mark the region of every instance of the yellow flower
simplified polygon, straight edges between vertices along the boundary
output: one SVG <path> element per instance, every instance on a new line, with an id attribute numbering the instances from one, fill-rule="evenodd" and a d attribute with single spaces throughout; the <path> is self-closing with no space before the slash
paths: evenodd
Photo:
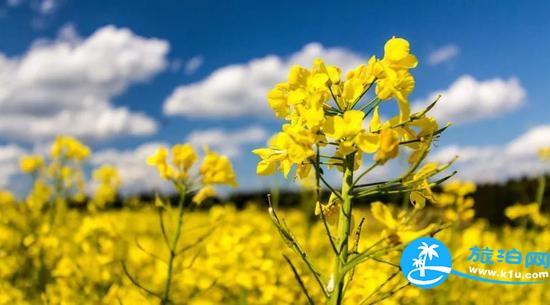
<path id="1" fill-rule="evenodd" d="M 99 182 L 105 184 L 113 184 L 117 185 L 120 184 L 120 177 L 117 169 L 114 167 L 110 165 L 102 165 L 101 167 L 95 170 L 92 174 L 93 178 Z"/>
<path id="2" fill-rule="evenodd" d="M 532 203 L 528 204 L 518 204 L 505 208 L 505 214 L 509 219 L 513 220 L 524 217 L 528 217 L 535 225 L 542 226 L 546 226 L 550 221 L 548 218 L 541 214 L 540 207 L 538 203 Z"/>
<path id="3" fill-rule="evenodd" d="M 146 163 L 151 166 L 155 166 L 157 169 L 161 178 L 166 179 L 174 179 L 175 175 L 173 168 L 167 163 L 168 155 L 168 150 L 164 147 L 159 147 L 152 155 L 147 158 Z"/>
<path id="4" fill-rule="evenodd" d="M 415 56 L 410 53 L 410 45 L 408 41 L 402 38 L 394 37 L 387 41 L 384 47 L 384 57 L 381 61 L 386 64 L 391 68 L 396 70 L 403 69 L 409 69 L 417 67 L 418 62 Z"/>
<path id="5" fill-rule="evenodd" d="M 288 84 L 284 83 L 281 83 L 276 85 L 273 89 L 269 91 L 267 99 L 268 99 L 268 103 L 271 108 L 275 113 L 276 117 L 284 119 L 290 114 L 290 110 L 288 102 L 288 98 L 289 88 Z"/>
<path id="6" fill-rule="evenodd" d="M 76 139 L 72 137 L 68 136 L 58 136 L 52 145 L 51 150 L 51 154 L 52 158 L 60 158 L 64 157 L 70 159 L 81 161 L 88 158 L 91 153 L 89 148 L 85 145 Z"/>
<path id="7" fill-rule="evenodd" d="M 343 116 L 332 116 L 327 118 L 326 122 L 324 126 L 324 131 L 327 136 L 334 139 L 339 140 L 345 138 L 352 138 L 356 135 L 363 130 L 362 124 L 364 115 L 363 111 L 353 110 L 344 112 Z"/>
<path id="8" fill-rule="evenodd" d="M 173 156 L 173 164 L 181 170 L 187 171 L 197 161 L 198 157 L 192 146 L 188 144 L 178 144 L 173 146 L 172 150 Z"/>
<path id="9" fill-rule="evenodd" d="M 110 203 L 114 201 L 121 183 L 120 175 L 115 167 L 108 165 L 104 165 L 94 171 L 92 175 L 93 177 L 99 184 L 95 191 L 93 198 L 89 207 L 93 210 L 96 208 L 102 208 L 106 206 L 106 204 Z"/>
<path id="10" fill-rule="evenodd" d="M 230 160 L 225 156 L 217 154 L 211 151 L 207 150 L 203 161 L 200 167 L 200 173 L 202 177 L 202 183 L 206 185 L 211 184 L 226 184 L 235 187 L 238 185 L 235 174 L 232 167 Z"/>
<path id="11" fill-rule="evenodd" d="M 438 163 L 434 162 L 427 163 L 415 173 L 408 179 L 403 182 L 404 185 L 410 187 L 414 189 L 410 194 L 410 200 L 414 207 L 420 209 L 425 206 L 425 201 L 428 200 L 432 202 L 436 202 L 436 198 L 433 193 L 429 184 L 428 179 L 435 174 L 438 170 Z"/>
<path id="12" fill-rule="evenodd" d="M 399 151 L 399 137 L 397 132 L 391 128 L 387 127 L 383 127 L 380 132 L 379 139 L 379 146 L 377 151 L 373 159 L 383 165 L 386 162 L 390 159 L 394 158 L 398 155 Z"/>
<path id="13" fill-rule="evenodd" d="M 156 167 L 161 178 L 172 180 L 182 180 L 187 178 L 189 169 L 191 168 L 198 158 L 197 154 L 191 145 L 187 144 L 177 144 L 172 147 L 172 157 L 171 164 L 168 163 L 169 153 L 168 149 L 164 147 L 161 147 L 156 150 L 154 154 L 147 158 L 147 164 Z"/>
<path id="14" fill-rule="evenodd" d="M 409 72 L 405 70 L 397 70 L 387 69 L 385 73 L 385 77 L 378 81 L 375 91 L 378 97 L 382 100 L 393 98 L 397 100 L 400 112 L 400 120 L 405 121 L 409 119 L 410 115 L 410 106 L 407 99 L 409 94 L 411 93 L 415 85 L 415 80 Z"/>
<path id="15" fill-rule="evenodd" d="M 38 155 L 28 155 L 22 157 L 19 162 L 20 168 L 23 173 L 33 173 L 37 171 L 43 167 L 44 165 L 44 159 L 42 156 Z"/>
<path id="16" fill-rule="evenodd" d="M 354 110 L 344 112 L 343 116 L 332 116 L 326 119 L 324 127 L 324 132 L 328 137 L 338 141 L 339 145 L 338 151 L 343 156 L 347 155 L 357 150 L 358 148 L 367 153 L 373 153 L 378 147 L 378 135 L 366 132 L 363 128 L 363 122 L 364 114 L 362 111 Z"/>
<path id="17" fill-rule="evenodd" d="M 154 154 L 147 158 L 147 164 L 153 166 L 163 166 L 167 164 L 168 152 L 168 150 L 164 147 L 159 147 L 154 153 Z"/>
<path id="18" fill-rule="evenodd" d="M 197 204 L 201 204 L 202 202 L 208 198 L 212 197 L 216 195 L 216 193 L 214 189 L 211 185 L 205 185 L 195 194 L 192 200 Z"/>
<path id="19" fill-rule="evenodd" d="M 465 182 L 457 180 L 444 185 L 443 188 L 444 192 L 448 193 L 452 193 L 462 197 L 475 192 L 477 187 L 475 183 L 471 181 L 467 181 Z"/>
<path id="20" fill-rule="evenodd" d="M 257 166 L 257 174 L 262 175 L 268 175 L 273 173 L 278 168 L 280 168 L 286 178 L 291 169 L 293 164 L 301 164 L 309 158 L 316 155 L 311 146 L 315 139 L 314 137 L 312 140 L 312 135 L 291 126 L 285 126 L 285 132 L 280 132 L 278 133 L 270 139 L 268 148 L 262 148 L 253 150 L 253 153 L 257 155 L 262 159 Z"/>
<path id="21" fill-rule="evenodd" d="M 379 77 L 375 91 L 378 98 L 385 100 L 393 97 L 397 100 L 400 111 L 400 121 L 408 120 L 410 116 L 410 107 L 407 98 L 414 88 L 415 83 L 414 79 L 408 70 L 417 66 L 417 60 L 415 56 L 410 53 L 410 45 L 405 39 L 393 37 L 385 45 L 384 50 L 385 52 L 384 57 L 380 62 L 383 72 L 379 72 Z"/>
<path id="22" fill-rule="evenodd" d="M 268 94 L 268 104 L 278 118 L 290 120 L 295 123 L 304 124 L 310 128 L 316 128 L 320 127 L 324 119 L 325 115 L 324 111 L 325 103 L 331 96 L 329 89 L 330 87 L 339 85 L 340 71 L 338 68 L 330 66 L 327 67 L 321 59 L 316 59 L 311 70 L 298 66 L 291 67 L 287 82 L 277 84 Z"/>
<path id="23" fill-rule="evenodd" d="M 0 188 L 0 205 L 2 205 L 11 204 L 16 202 L 16 198 L 10 191 L 6 190 L 1 190 Z"/>
<path id="24" fill-rule="evenodd" d="M 344 109 L 348 106 L 355 102 L 376 79 L 382 79 L 384 76 L 384 68 L 380 61 L 377 60 L 375 56 L 372 56 L 366 65 L 363 64 L 352 70 L 347 74 L 345 83 L 343 84 L 342 95 L 343 104 L 339 106 Z"/>

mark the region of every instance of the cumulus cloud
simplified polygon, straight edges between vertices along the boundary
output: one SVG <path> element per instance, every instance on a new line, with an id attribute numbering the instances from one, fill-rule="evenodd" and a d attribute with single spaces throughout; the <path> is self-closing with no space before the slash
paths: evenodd
<path id="1" fill-rule="evenodd" d="M 194 147 L 198 148 L 207 146 L 220 153 L 233 157 L 240 156 L 242 153 L 242 149 L 244 145 L 264 142 L 268 135 L 267 131 L 263 128 L 259 126 L 253 126 L 242 129 L 233 131 L 229 131 L 222 129 L 211 129 L 195 131 L 191 132 L 188 136 L 186 142 L 191 143 Z"/>
<path id="2" fill-rule="evenodd" d="M 459 47 L 453 44 L 450 44 L 443 46 L 435 50 L 428 55 L 428 64 L 432 66 L 434 66 L 450 60 L 459 55 L 460 51 Z"/>
<path id="3" fill-rule="evenodd" d="M 452 145 L 436 149 L 432 159 L 442 161 L 448 161 L 455 156 L 459 156 L 457 162 L 458 176 L 462 178 L 483 182 L 503 181 L 509 178 L 538 175 L 545 169 L 543 164 L 537 157 L 537 150 L 541 148 L 550 146 L 550 125 L 540 125 L 532 128 L 520 136 L 505 145 L 497 146 L 470 146 L 460 147 L 456 145 Z"/>
<path id="4" fill-rule="evenodd" d="M 126 29 L 107 26 L 99 29 L 89 37 L 84 39 L 77 36 L 73 28 L 64 28 L 57 39 L 53 41 L 38 41 L 21 57 L 8 57 L 0 52 L 0 107 L 3 111 L 0 115 L 0 137 L 26 141 L 36 141 L 50 138 L 60 133 L 67 133 L 85 138 L 98 139 L 123 135 L 145 135 L 154 133 L 157 128 L 156 121 L 142 113 L 135 113 L 125 107 L 114 107 L 110 99 L 121 94 L 131 85 L 147 81 L 166 68 L 169 45 L 166 41 L 138 36 Z"/>
<path id="5" fill-rule="evenodd" d="M 433 116 L 442 121 L 449 121 L 455 123 L 464 123 L 471 122 L 487 118 L 492 118 L 516 109 L 524 104 L 526 96 L 526 92 L 517 78 L 513 77 L 508 79 L 497 78 L 480 81 L 469 75 L 464 75 L 460 77 L 446 89 L 433 92 L 425 99 L 414 103 L 413 108 L 417 109 L 421 109 L 436 99 L 438 95 L 443 95 L 437 106 L 430 112 Z"/>
<path id="6" fill-rule="evenodd" d="M 270 55 L 252 60 L 243 64 L 236 64 L 225 66 L 216 70 L 206 78 L 198 82 L 177 87 L 165 101 L 163 109 L 165 114 L 192 117 L 237 117 L 247 115 L 264 115 L 269 114 L 266 98 L 266 92 L 276 83 L 285 80 L 289 68 L 293 63 L 305 66 L 310 66 L 314 58 L 319 57 L 323 58 L 326 63 L 338 65 L 346 71 L 367 59 L 347 49 L 338 47 L 328 48 L 318 43 L 309 43 L 299 51 L 286 58 L 274 55 Z"/>

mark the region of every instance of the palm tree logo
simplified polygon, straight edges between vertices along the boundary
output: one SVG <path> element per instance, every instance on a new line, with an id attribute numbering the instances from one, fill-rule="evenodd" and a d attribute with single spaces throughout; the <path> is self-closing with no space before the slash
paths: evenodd
<path id="1" fill-rule="evenodd" d="M 417 258 L 413 258 L 413 266 L 416 267 L 420 268 L 420 275 L 421 277 L 425 277 L 425 272 L 426 260 L 427 258 L 430 262 L 434 257 L 439 257 L 438 251 L 434 250 L 440 246 L 436 244 L 429 245 L 425 242 L 421 242 L 422 245 L 418 247 L 418 250 L 420 250 L 420 252 Z"/>
<path id="2" fill-rule="evenodd" d="M 401 256 L 400 263 L 403 274 L 410 283 L 418 287 L 427 289 L 435 287 L 443 283 L 451 272 L 452 258 L 449 250 L 443 243 L 436 239 L 431 237 L 422 237 L 412 241 L 406 246 Z"/>

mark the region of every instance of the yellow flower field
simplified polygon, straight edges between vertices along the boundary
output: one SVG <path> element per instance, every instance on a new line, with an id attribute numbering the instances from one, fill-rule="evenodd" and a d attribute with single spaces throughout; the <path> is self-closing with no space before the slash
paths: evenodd
<path id="1" fill-rule="evenodd" d="M 158 220 L 152 203 L 94 214 L 70 210 L 63 225 L 53 228 L 26 214 L 23 206 L 3 203 L 0 230 L 1 304 L 158 304 L 158 300 L 134 285 L 124 273 L 122 262 L 126 265 L 129 273 L 145 287 L 153 291 L 162 291 L 167 254 L 158 227 Z M 207 212 L 193 212 L 186 217 L 181 245 L 182 249 L 204 239 L 184 254 L 175 264 L 172 299 L 174 304 L 305 304 L 305 300 L 295 282 L 292 271 L 285 262 L 282 253 L 294 259 L 290 251 L 281 251 L 284 246 L 264 209 L 251 207 L 239 212 L 230 206 L 216 207 Z M 479 283 L 451 277 L 444 285 L 428 291 L 408 286 L 380 303 L 387 304 L 543 304 L 550 298 L 548 285 L 518 287 Z M 518 247 L 516 240 L 523 240 L 522 249 L 547 249 L 550 239 L 550 230 L 530 230 L 506 227 L 499 229 L 492 228 L 481 220 L 462 228 L 452 227 L 435 235 L 449 244 L 457 262 L 472 244 Z M 369 261 L 356 270 L 344 304 L 369 304 L 384 296 L 384 292 L 404 284 L 405 280 L 397 268 L 389 264 Z M 330 246 L 323 237 L 323 229 L 320 220 L 310 224 L 304 214 L 296 209 L 282 213 L 305 247 L 322 269 L 329 268 L 324 257 Z M 364 226 L 365 233 L 359 247 L 366 248 L 380 238 L 381 225 L 369 215 Z M 389 263 L 398 264 L 400 254 L 396 251 L 383 256 Z M 300 264 L 306 286 L 315 288 L 313 281 Z M 361 211 L 360 215 L 367 215 L 369 211 Z M 380 285 L 394 277 L 380 289 Z M 319 291 L 315 291 L 316 297 L 320 299 Z"/>

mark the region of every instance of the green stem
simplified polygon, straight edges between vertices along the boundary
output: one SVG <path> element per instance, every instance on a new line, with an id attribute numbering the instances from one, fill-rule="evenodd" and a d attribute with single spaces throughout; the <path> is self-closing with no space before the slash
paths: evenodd
<path id="1" fill-rule="evenodd" d="M 186 193 L 184 188 L 180 188 L 180 196 L 178 204 L 178 219 L 175 234 L 169 247 L 169 257 L 167 265 L 167 277 L 165 281 L 164 286 L 162 297 L 159 305 L 165 305 L 170 304 L 170 291 L 173 273 L 173 269 L 174 261 L 177 255 L 177 251 L 176 251 L 179 239 L 180 238 L 183 224 L 183 220 L 184 204 Z"/>
<path id="2" fill-rule="evenodd" d="M 334 258 L 334 268 L 331 280 L 333 283 L 333 290 L 331 293 L 328 305 L 338 305 L 342 304 L 344 293 L 345 274 L 341 274 L 343 268 L 347 261 L 349 253 L 349 247 L 348 242 L 351 230 L 352 204 L 352 197 L 351 193 L 353 182 L 354 159 L 354 155 L 353 153 L 345 157 L 344 170 L 341 194 L 343 202 L 340 211 L 338 225 L 338 234 L 337 247 L 339 251 L 339 255 Z"/>

